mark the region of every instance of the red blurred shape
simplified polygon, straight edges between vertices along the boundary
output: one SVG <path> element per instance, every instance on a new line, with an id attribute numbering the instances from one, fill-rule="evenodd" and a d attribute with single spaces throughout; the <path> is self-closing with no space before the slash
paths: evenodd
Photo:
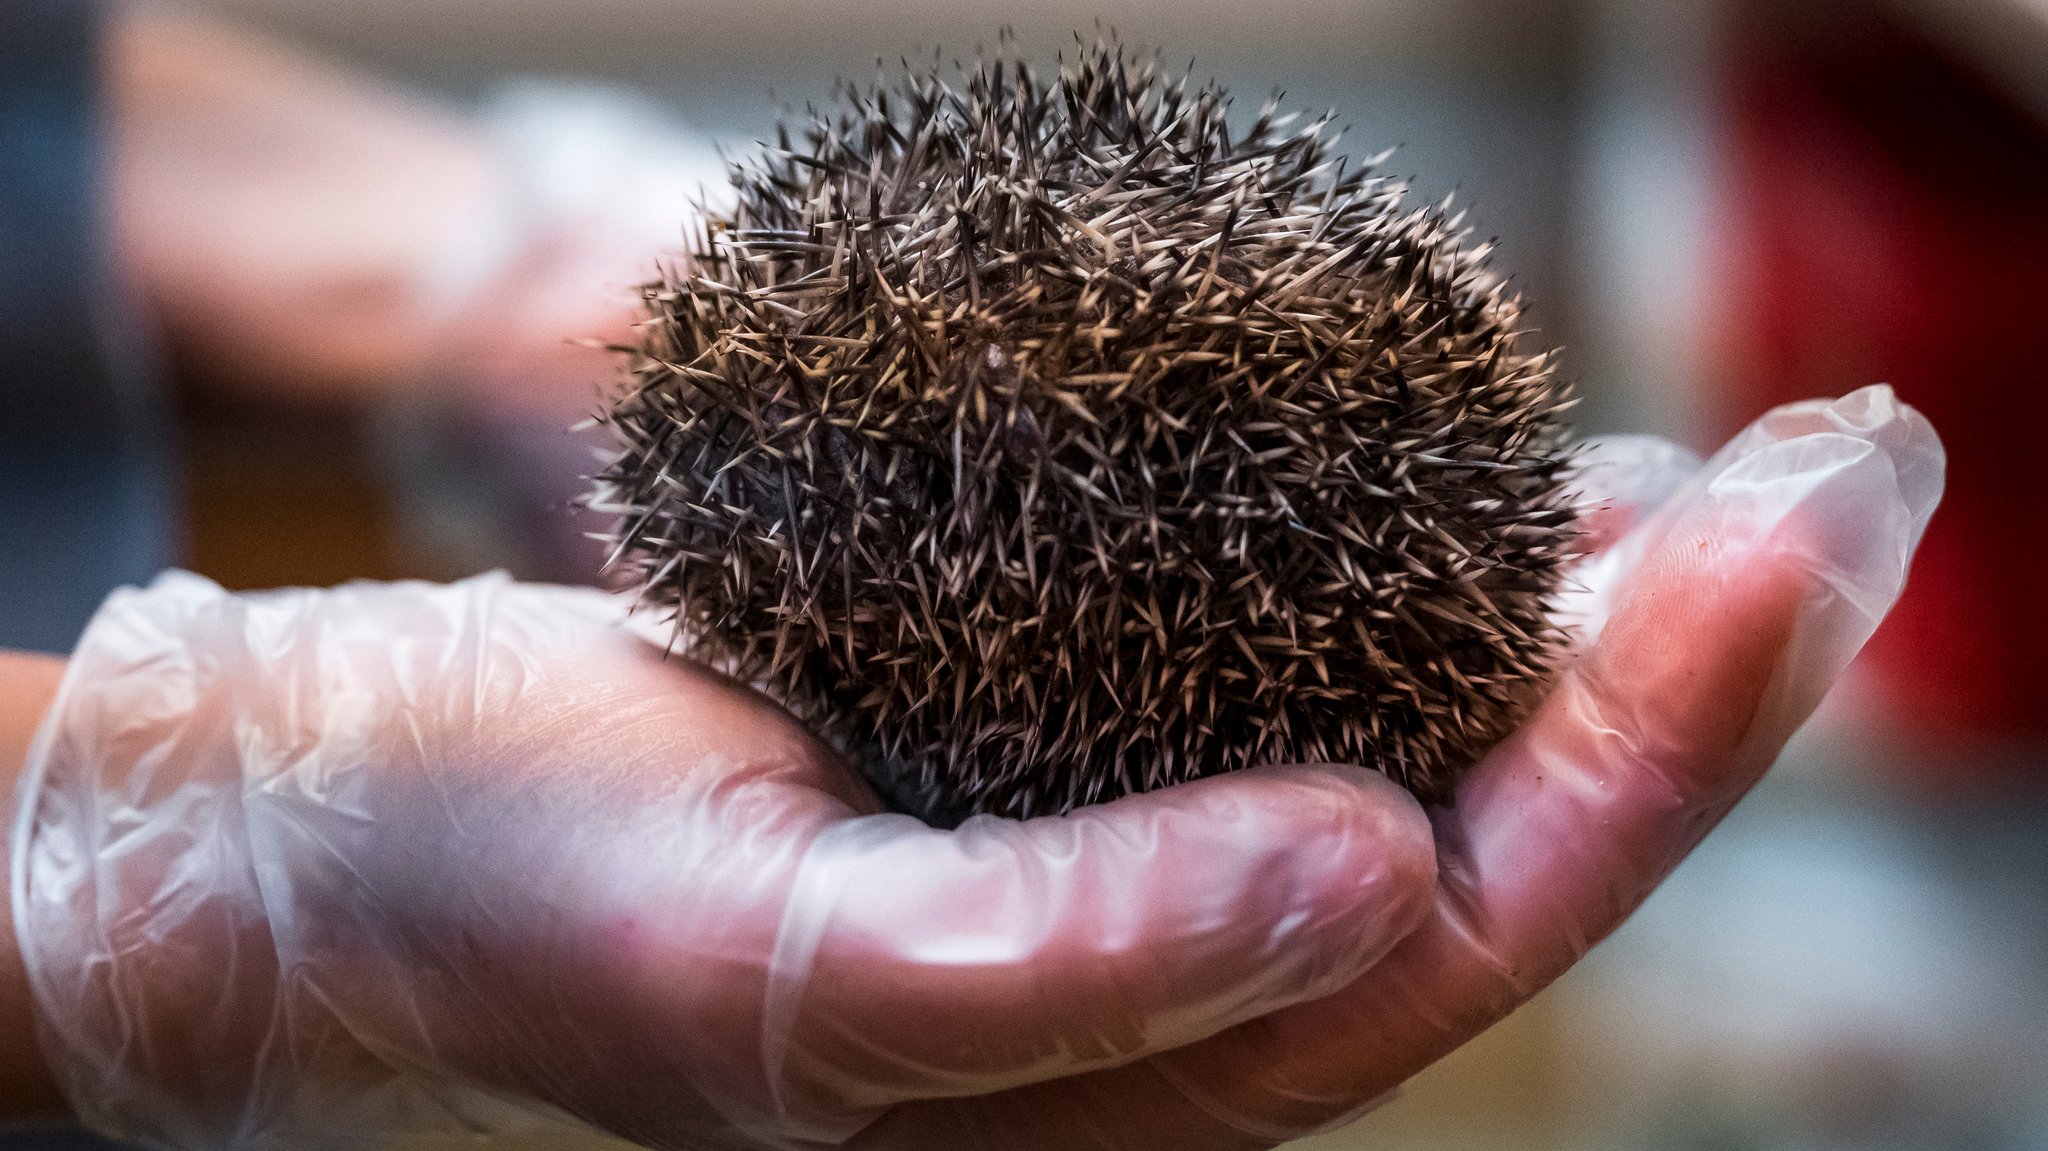
<path id="1" fill-rule="evenodd" d="M 1729 31 L 1727 245 L 1719 254 L 1718 399 L 1725 432 L 1774 403 L 1886 381 L 1929 416 L 1949 447 L 1949 486 L 1903 601 L 1874 641 L 1866 659 L 1885 706 L 1933 784 L 1984 782 L 2016 761 L 2048 762 L 2048 572 L 2048 129 L 1989 84 L 1968 62 L 1868 4 L 1804 6 L 1792 17 L 1776 4 L 1739 4 Z"/>

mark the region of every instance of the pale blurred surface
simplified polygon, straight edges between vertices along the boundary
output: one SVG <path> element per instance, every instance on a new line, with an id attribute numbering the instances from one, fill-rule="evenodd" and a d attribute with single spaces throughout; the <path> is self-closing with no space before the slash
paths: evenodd
<path id="1" fill-rule="evenodd" d="M 478 100 L 515 76 L 596 81 L 642 92 L 687 129 L 739 149 L 771 127 L 776 103 L 823 98 L 836 76 L 870 77 L 876 62 L 938 45 L 963 55 L 1010 25 L 1024 50 L 1046 56 L 1099 21 L 1231 85 L 1245 105 L 1280 87 L 1293 105 L 1338 108 L 1357 154 L 1401 145 L 1390 165 L 1430 198 L 1454 192 L 1531 298 L 1536 317 L 1585 386 L 1584 426 L 1656 432 L 1698 445 L 1753 414 L 1721 387 L 1715 335 L 1731 313 L 1722 269 L 1739 255 L 1725 208 L 1731 149 L 1740 149 L 1721 53 L 1735 3 L 1311 0 L 1010 4 L 763 0 L 214 0 L 205 7 L 458 102 Z M 1766 784 L 1622 931 L 1565 980 L 1354 1127 L 1300 1144 L 1312 1148 L 1748 1151 L 2015 1151 L 2048 1146 L 2048 798 L 2038 740 L 2029 735 L 1908 755 L 1883 733 L 1911 720 L 1852 682 Z M 556 441 L 516 448 L 426 414 L 351 410 L 292 415 L 217 397 L 187 404 L 191 563 L 235 586 L 410 574 L 451 575 L 484 562 L 573 577 L 576 559 L 534 560 L 532 521 L 560 514 L 551 496 L 513 490 L 548 468 L 572 487 L 577 464 Z M 1783 4 L 1825 28 L 1882 11 L 2048 129 L 2048 6 L 2037 0 Z M 1894 365 L 1843 359 L 1846 383 L 1820 371 L 1784 387 L 1843 391 Z M 1994 745 L 2008 770 L 1991 789 L 1951 787 Z M 1938 377 L 1902 391 L 1916 404 L 1987 383 Z M 1948 619 L 1972 593 L 1953 591 L 1919 618 Z M 1970 439 L 1944 424 L 1954 454 L 1967 461 Z"/>

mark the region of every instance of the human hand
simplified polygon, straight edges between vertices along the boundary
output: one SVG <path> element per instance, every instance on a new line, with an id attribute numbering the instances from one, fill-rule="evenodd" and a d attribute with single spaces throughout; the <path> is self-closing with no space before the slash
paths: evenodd
<path id="1" fill-rule="evenodd" d="M 1427 822 L 1411 799 L 1372 772 L 1311 768 L 1259 770 L 1030 825 L 988 820 L 950 834 L 887 814 L 837 760 L 765 700 L 619 631 L 614 605 L 598 594 L 483 580 L 233 597 L 192 576 L 113 598 L 82 644 L 29 769 L 40 773 L 18 841 L 21 943 L 38 992 L 47 1051 L 79 1115 L 98 1129 L 154 1145 L 306 1146 L 442 1132 L 554 1130 L 573 1118 L 652 1146 L 766 1146 L 841 1141 L 902 1101 L 985 1091 L 1114 1065 L 1346 985 L 1412 927 L 1425 908 L 1435 869 Z"/>
<path id="2" fill-rule="evenodd" d="M 1769 416 L 1641 522 L 1605 515 L 1613 618 L 1524 729 L 1487 757 L 1431 832 L 1412 802 L 1371 773 L 1345 769 L 1261 769 L 1025 824 L 982 819 L 945 834 L 888 814 L 778 711 L 703 672 L 634 650 L 593 595 L 486 582 L 234 598 L 189 578 L 115 600 L 87 638 L 31 765 L 43 773 L 18 840 L 18 915 L 54 1061 L 76 1107 L 99 1127 L 161 1143 L 299 1144 L 438 1130 L 516 1131 L 574 1119 L 663 1146 L 1261 1147 L 1344 1119 L 1527 998 L 1619 922 L 1760 773 L 1895 596 L 1940 484 L 1940 450 L 1923 421 L 1874 390 Z"/>
<path id="3" fill-rule="evenodd" d="M 566 509 L 583 491 L 604 434 L 568 430 L 600 407 L 619 370 L 608 344 L 630 343 L 644 311 L 639 292 L 697 219 L 692 204 L 731 194 L 713 145 L 650 100 L 573 83 L 506 82 L 475 108 L 455 109 L 209 14 L 174 5 L 111 5 L 106 51 L 111 245 L 121 271 L 194 384 L 263 398 L 364 408 L 403 546 L 417 567 L 460 573 L 504 565 L 525 574 L 583 582 L 603 556 Z"/>
<path id="4" fill-rule="evenodd" d="M 618 382 L 617 346 L 635 344 L 646 313 L 640 285 L 660 278 L 659 268 L 681 260 L 680 245 L 698 217 L 693 203 L 723 204 L 733 194 L 712 145 L 652 104 L 621 92 L 572 84 L 519 81 L 502 85 L 469 122 L 490 157 L 488 187 L 439 244 L 421 255 L 418 314 L 434 333 L 412 377 L 419 385 L 386 395 L 375 409 L 374 442 L 406 550 L 435 571 L 457 574 L 504 566 L 524 577 L 586 584 L 605 559 L 586 516 L 567 514 L 587 494 L 594 463 L 612 453 L 611 434 L 588 419 Z"/>
<path id="5" fill-rule="evenodd" d="M 626 339 L 640 311 L 636 285 L 654 278 L 659 254 L 680 245 L 694 198 L 721 194 L 724 170 L 710 145 L 648 103 L 617 93 L 569 85 L 509 84 L 478 110 L 457 110 L 231 22 L 169 5 L 125 5 L 109 13 L 104 80 L 108 107 L 110 227 L 118 266 L 180 357 L 216 386 L 305 399 L 430 398 L 481 418 L 524 420 L 560 428 L 586 414 L 616 367 L 590 340 Z"/>

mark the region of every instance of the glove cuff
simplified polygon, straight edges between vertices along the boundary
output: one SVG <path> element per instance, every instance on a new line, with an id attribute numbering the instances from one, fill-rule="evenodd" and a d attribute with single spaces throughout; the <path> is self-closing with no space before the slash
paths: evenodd
<path id="1" fill-rule="evenodd" d="M 229 1012 L 217 1026 L 238 1027 L 266 1014 L 276 998 L 276 963 L 259 884 L 244 828 L 240 774 L 223 694 L 229 677 L 223 654 L 192 643 L 193 635 L 220 632 L 206 621 L 237 606 L 216 584 L 185 573 L 168 573 L 146 589 L 121 589 L 106 600 L 84 633 L 25 761 L 11 863 L 14 924 L 35 1003 L 39 1034 L 52 1070 L 81 1122 L 112 1137 L 155 1146 L 220 1141 L 220 1119 L 192 1100 L 220 1095 L 222 1068 L 204 1047 L 219 1036 L 185 1035 L 166 1009 L 201 1020 L 201 1012 Z M 199 942 L 232 942 L 233 950 L 206 957 L 178 953 Z"/>
<path id="2" fill-rule="evenodd" d="M 375 902 L 315 866 L 348 869 L 338 837 L 344 828 L 374 824 L 360 789 L 380 746 L 406 730 L 407 710 L 441 661 L 462 659 L 463 639 L 496 613 L 515 612 L 529 633 L 569 632 L 614 609 L 596 593 L 523 588 L 497 573 L 450 586 L 409 583 L 236 595 L 190 573 L 168 572 L 147 588 L 116 591 L 88 625 L 26 761 L 11 860 L 14 918 L 45 1054 L 75 1113 L 88 1127 L 122 1140 L 154 1147 L 354 1147 L 402 1133 L 559 1129 L 563 1120 L 444 1079 L 353 1029 L 321 980 L 329 957 L 308 952 L 334 908 L 307 895 Z"/>

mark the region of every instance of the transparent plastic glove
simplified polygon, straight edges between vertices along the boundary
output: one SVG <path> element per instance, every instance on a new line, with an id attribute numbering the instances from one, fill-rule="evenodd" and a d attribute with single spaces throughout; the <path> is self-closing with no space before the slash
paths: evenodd
<path id="1" fill-rule="evenodd" d="M 688 231 L 705 206 L 726 207 L 733 197 L 724 162 L 710 140 L 657 104 L 626 91 L 582 84 L 525 79 L 502 85 L 483 103 L 471 124 L 489 158 L 486 194 L 437 245 L 421 250 L 417 276 L 422 312 L 436 328 L 434 369 L 455 398 L 466 401 L 474 419 L 561 427 L 585 417 L 617 369 L 609 353 L 594 343 L 628 341 L 645 314 L 638 287 L 658 277 L 659 265 L 681 259 Z"/>
<path id="2" fill-rule="evenodd" d="M 1579 607 L 1597 638 L 1525 727 L 1474 769 L 1455 809 L 1433 812 L 1435 856 L 1413 806 L 1364 771 L 1247 772 L 1025 825 L 980 819 L 949 835 L 864 811 L 868 798 L 770 708 L 687 667 L 653 665 L 618 646 L 598 600 L 502 584 L 231 597 L 185 578 L 114 601 L 89 635 L 35 753 L 16 865 L 18 923 L 59 1071 L 80 1111 L 101 1127 L 166 1143 L 309 1144 L 453 1129 L 508 1132 L 570 1114 L 642 1143 L 972 1149 L 1263 1147 L 1344 1120 L 1532 995 L 1617 924 L 1761 773 L 1893 599 L 1940 488 L 1941 451 L 1926 424 L 1880 389 L 1776 412 L 1685 481 L 1680 454 L 1609 449 L 1586 479 L 1617 499 L 1597 521 L 1599 583 Z"/>
<path id="3" fill-rule="evenodd" d="M 890 813 L 786 716 L 763 700 L 620 630 L 618 606 L 600 594 L 484 578 L 449 587 L 405 583 L 236 597 L 187 574 L 110 599 L 84 638 L 30 757 L 14 868 L 16 923 L 52 1065 L 80 1117 L 103 1132 L 163 1147 L 376 1146 L 397 1137 L 469 1132 L 558 1134 L 582 1124 L 660 1147 L 782 1147 L 841 1142 L 904 1100 L 979 1094 L 1125 1062 L 1350 984 L 1422 918 L 1434 879 L 1433 843 L 1421 808 L 1374 773 L 1328 767 L 1260 770 L 1027 824 L 985 819 L 948 834 Z"/>
<path id="4" fill-rule="evenodd" d="M 1774 410 L 1686 478 L 1686 455 L 1636 438 L 1594 453 L 1587 484 L 1617 503 L 1592 521 L 1600 553 L 1588 564 L 1591 643 L 1528 723 L 1472 769 L 1453 808 L 1432 811 L 1441 872 L 1431 916 L 1367 975 L 1337 994 L 1240 1025 L 1203 1042 L 1115 1069 L 977 1099 L 908 1104 L 862 1133 L 862 1148 L 1261 1148 L 1349 1121 L 1417 1072 L 1515 1009 L 1615 928 L 1763 773 L 1894 602 L 1941 490 L 1945 455 L 1928 423 L 1881 386 L 1834 401 L 1811 401 Z"/>
<path id="5" fill-rule="evenodd" d="M 587 536 L 598 524 L 564 513 L 586 491 L 591 470 L 612 448 L 608 431 L 583 424 L 617 382 L 618 357 L 605 346 L 638 342 L 634 327 L 646 318 L 639 288 L 678 260 L 702 206 L 728 206 L 734 196 L 723 161 L 709 139 L 644 96 L 586 84 L 522 79 L 499 86 L 464 123 L 486 157 L 481 191 L 437 242 L 418 249 L 413 292 L 427 335 L 418 386 L 387 392 L 373 413 L 373 444 L 408 552 L 428 570 L 456 574 L 503 566 L 525 577 L 586 583 L 603 562 L 605 549 Z"/>

